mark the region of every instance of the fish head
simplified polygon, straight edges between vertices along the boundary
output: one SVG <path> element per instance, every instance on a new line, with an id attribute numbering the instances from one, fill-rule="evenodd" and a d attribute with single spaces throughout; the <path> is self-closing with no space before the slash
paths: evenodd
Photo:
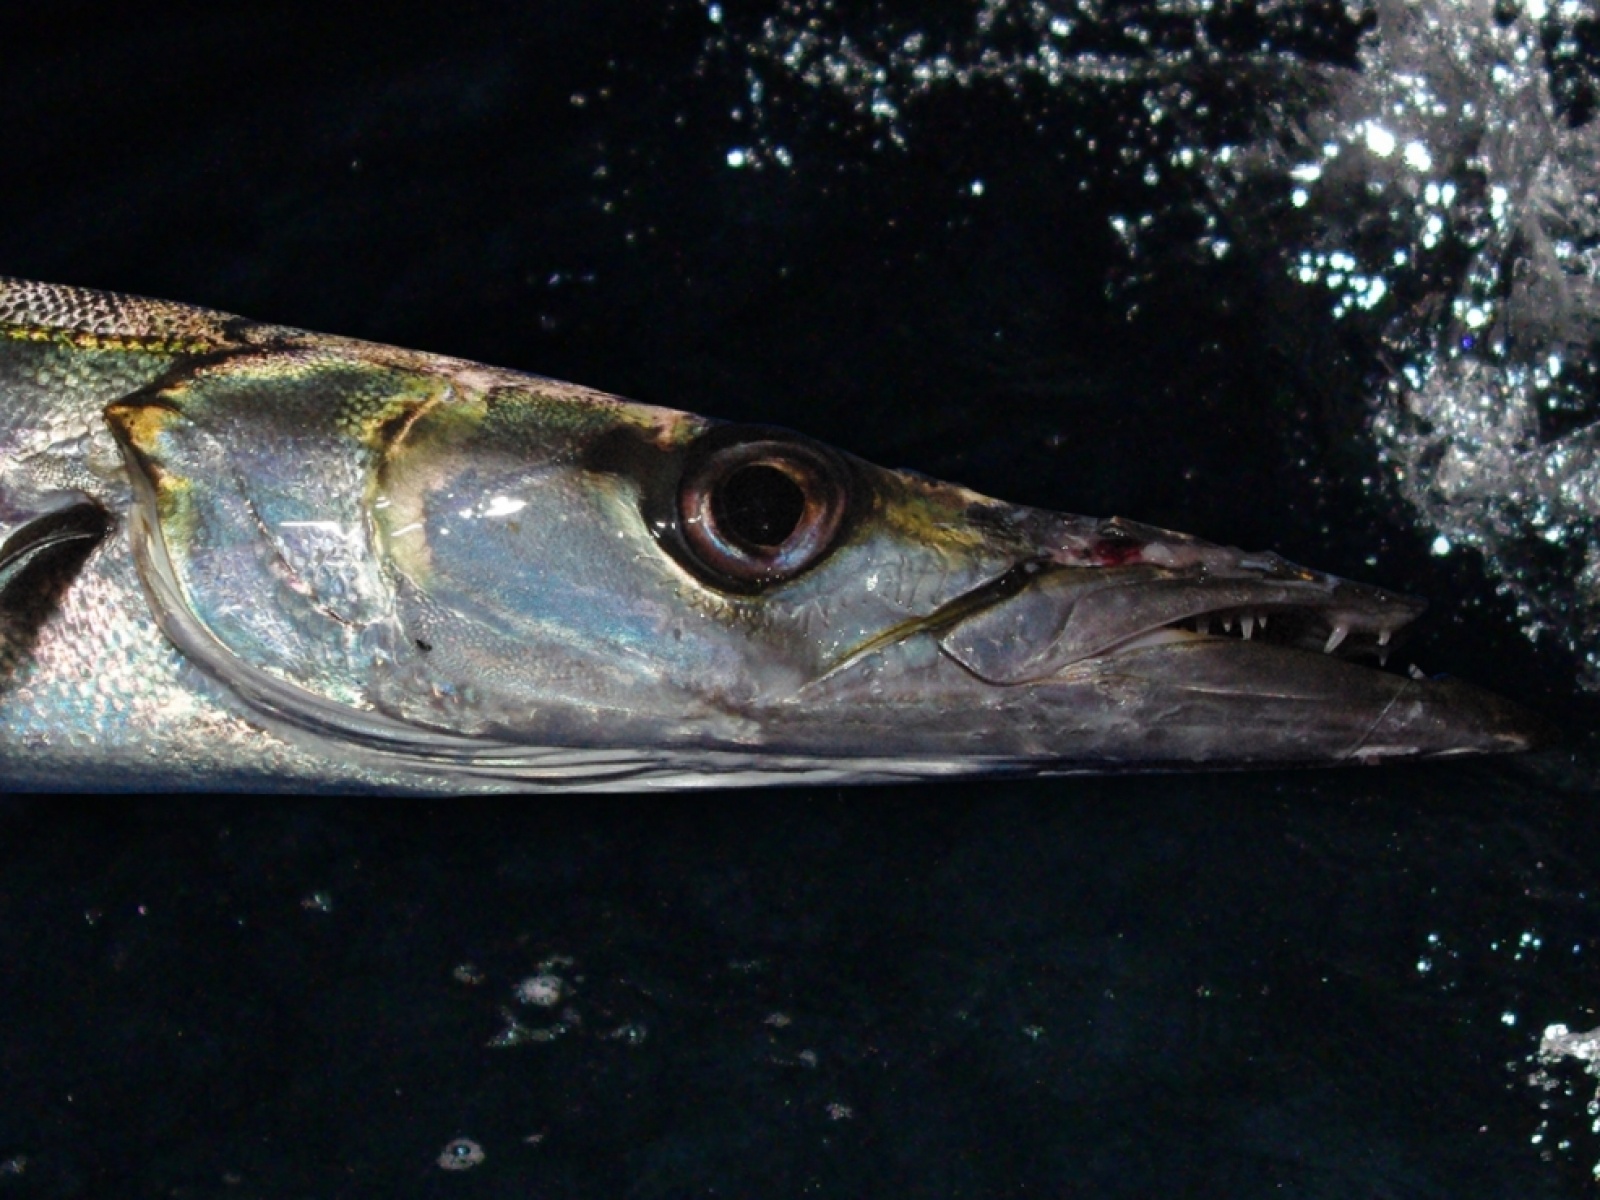
<path id="1" fill-rule="evenodd" d="M 1119 519 L 1101 520 L 1011 505 L 910 472 L 882 469 L 788 430 L 727 424 L 447 359 L 375 360 L 372 349 L 309 352 L 292 372 L 281 361 L 231 362 L 112 409 L 142 501 L 133 527 L 143 573 L 168 635 L 250 705 L 312 735 L 528 783 L 541 777 L 526 747 L 557 748 L 683 778 L 818 776 L 872 778 L 1001 770 L 1062 771 L 1367 761 L 1523 748 L 1539 726 L 1514 706 L 1463 684 L 1412 677 L 1372 666 L 1423 608 L 1421 602 L 1285 562 Z M 250 372 L 270 374 L 271 404 Z"/>

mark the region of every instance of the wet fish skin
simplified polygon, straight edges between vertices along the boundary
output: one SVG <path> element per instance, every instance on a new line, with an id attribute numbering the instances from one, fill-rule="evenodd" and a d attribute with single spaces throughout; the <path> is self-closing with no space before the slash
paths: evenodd
<path id="1" fill-rule="evenodd" d="M 1163 530 L 1010 506 L 953 485 L 875 467 L 786 431 L 731 426 L 524 374 L 128 296 L 0 279 L 0 783 L 10 787 L 437 791 L 595 789 L 1354 761 L 1521 749 L 1539 738 L 1539 723 L 1509 704 L 1462 684 L 1410 679 L 1347 661 L 1349 652 L 1373 652 L 1422 609 L 1415 600 Z M 1215 619 L 1252 637 L 1204 636 Z"/>

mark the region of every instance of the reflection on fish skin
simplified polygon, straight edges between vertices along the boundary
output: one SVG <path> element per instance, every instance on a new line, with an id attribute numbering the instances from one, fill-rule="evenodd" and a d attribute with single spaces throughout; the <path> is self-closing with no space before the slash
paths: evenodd
<path id="1" fill-rule="evenodd" d="M 521 373 L 113 294 L 0 279 L 0 777 L 10 786 L 416 791 L 600 789 L 1359 761 L 1522 749 L 1538 737 L 1538 723 L 1502 700 L 1459 683 L 1422 681 L 1356 661 L 1384 658 L 1420 601 L 1153 527 L 1014 507 L 950 484 L 878 468 L 786 430 L 728 425 Z"/>

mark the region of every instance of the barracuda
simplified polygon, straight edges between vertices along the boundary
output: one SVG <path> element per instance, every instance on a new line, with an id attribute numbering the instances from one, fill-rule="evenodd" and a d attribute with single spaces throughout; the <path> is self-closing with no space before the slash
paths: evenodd
<path id="1" fill-rule="evenodd" d="M 114 294 L 0 279 L 0 779 L 7 787 L 459 791 L 881 780 L 991 772 L 1032 773 L 1356 762 L 1523 749 L 1537 725 L 1513 706 L 1461 683 L 1413 678 L 1355 660 L 1381 657 L 1422 603 L 1290 564 L 1141 525 L 1020 508 L 917 475 L 880 469 L 791 432 L 724 424 L 525 374 Z"/>

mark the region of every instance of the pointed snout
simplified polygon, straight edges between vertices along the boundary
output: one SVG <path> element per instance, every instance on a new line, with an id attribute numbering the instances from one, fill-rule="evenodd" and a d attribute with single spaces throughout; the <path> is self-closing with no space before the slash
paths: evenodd
<path id="1" fill-rule="evenodd" d="M 1276 646 L 1218 639 L 1198 639 L 1121 654 L 1099 665 L 1102 685 L 1115 677 L 1124 712 L 1138 711 L 1151 733 L 1143 747 L 1175 762 L 1262 764 L 1359 763 L 1522 751 L 1550 742 L 1552 730 L 1541 719 L 1508 700 L 1459 681 L 1408 676 L 1356 664 L 1333 656 Z"/>

